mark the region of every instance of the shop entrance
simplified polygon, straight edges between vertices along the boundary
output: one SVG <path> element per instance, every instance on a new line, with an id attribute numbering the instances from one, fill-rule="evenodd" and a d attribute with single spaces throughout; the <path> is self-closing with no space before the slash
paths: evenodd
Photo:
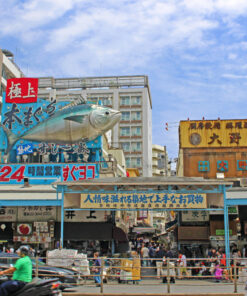
<path id="1" fill-rule="evenodd" d="M 220 211 L 224 210 L 225 236 L 226 256 L 230 259 L 229 236 L 229 225 L 225 202 L 226 198 L 226 191 L 233 183 L 222 180 L 207 180 L 199 178 L 167 178 L 161 177 L 145 178 L 113 178 L 68 182 L 59 182 L 55 183 L 58 193 L 62 195 L 62 213 L 67 211 L 83 211 L 87 210 L 96 211 L 109 211 L 115 213 L 118 211 L 134 211 L 138 210 L 165 211 L 169 210 L 178 211 Z M 61 216 L 61 237 L 60 235 L 61 247 L 64 243 L 64 225 L 63 217 L 63 213 Z"/>

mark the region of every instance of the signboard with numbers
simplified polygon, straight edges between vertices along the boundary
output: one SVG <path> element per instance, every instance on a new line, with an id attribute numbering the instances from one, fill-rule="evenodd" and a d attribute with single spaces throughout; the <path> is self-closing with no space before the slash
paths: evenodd
<path id="1" fill-rule="evenodd" d="M 131 209 L 147 209 L 176 208 L 207 208 L 206 198 L 206 194 L 168 194 L 164 193 L 154 194 L 131 193 L 127 194 L 108 194 L 100 193 L 94 194 L 90 193 L 88 194 L 81 194 L 81 208 L 92 208 L 90 209 L 99 208 L 124 209 L 128 208 Z"/>
<path id="2" fill-rule="evenodd" d="M 61 181 L 73 181 L 89 179 L 93 179 L 98 177 L 98 172 L 95 164 L 82 164 L 75 163 L 73 164 L 46 164 L 10 165 L 0 165 L 0 184 L 22 184 L 25 178 L 29 178 L 29 182 L 34 184 L 43 183 L 49 184 L 55 182 L 56 180 Z"/>
<path id="3" fill-rule="evenodd" d="M 25 207 L 18 207 L 18 221 L 22 222 L 39 221 L 43 221 L 56 220 L 56 207 L 48 206 L 27 206 Z"/>
<path id="4" fill-rule="evenodd" d="M 221 147 L 247 147 L 247 120 L 209 120 L 193 121 L 187 120 L 189 121 L 180 121 L 180 148 L 196 148 Z"/>

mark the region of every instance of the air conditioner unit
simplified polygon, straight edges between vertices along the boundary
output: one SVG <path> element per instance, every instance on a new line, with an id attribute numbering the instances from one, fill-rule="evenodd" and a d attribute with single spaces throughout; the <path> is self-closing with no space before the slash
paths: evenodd
<path id="1" fill-rule="evenodd" d="M 243 187 L 247 187 L 247 178 L 244 178 L 240 179 L 240 186 Z"/>

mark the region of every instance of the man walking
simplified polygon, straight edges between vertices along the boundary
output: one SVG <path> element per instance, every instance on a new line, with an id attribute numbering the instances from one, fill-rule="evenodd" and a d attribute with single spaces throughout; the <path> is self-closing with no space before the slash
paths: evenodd
<path id="1" fill-rule="evenodd" d="M 101 268 L 101 260 L 99 258 L 99 252 L 95 252 L 94 255 L 94 265 L 93 270 L 95 275 L 94 277 L 96 284 L 96 286 L 100 286 L 101 284 L 101 279 L 100 275 L 101 271 L 100 266 Z"/>
<path id="2" fill-rule="evenodd" d="M 166 255 L 164 250 L 162 246 L 160 246 L 158 251 L 156 253 L 156 259 L 157 257 L 156 262 L 157 276 L 158 280 L 162 274 L 163 256 L 164 257 Z"/>

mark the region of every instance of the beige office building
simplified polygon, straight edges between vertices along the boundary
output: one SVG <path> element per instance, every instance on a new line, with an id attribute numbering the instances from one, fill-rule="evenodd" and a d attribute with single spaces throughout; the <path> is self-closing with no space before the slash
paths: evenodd
<path id="1" fill-rule="evenodd" d="M 152 102 L 149 85 L 148 76 L 140 75 L 138 76 L 123 76 L 101 77 L 75 78 L 61 78 L 43 77 L 39 78 L 39 97 L 61 100 L 68 100 L 84 98 L 94 103 L 101 101 L 103 105 L 109 106 L 122 112 L 122 120 L 113 129 L 111 139 L 111 148 L 123 148 L 126 160 L 126 164 L 127 168 L 138 168 L 142 176 L 152 176 Z"/>

